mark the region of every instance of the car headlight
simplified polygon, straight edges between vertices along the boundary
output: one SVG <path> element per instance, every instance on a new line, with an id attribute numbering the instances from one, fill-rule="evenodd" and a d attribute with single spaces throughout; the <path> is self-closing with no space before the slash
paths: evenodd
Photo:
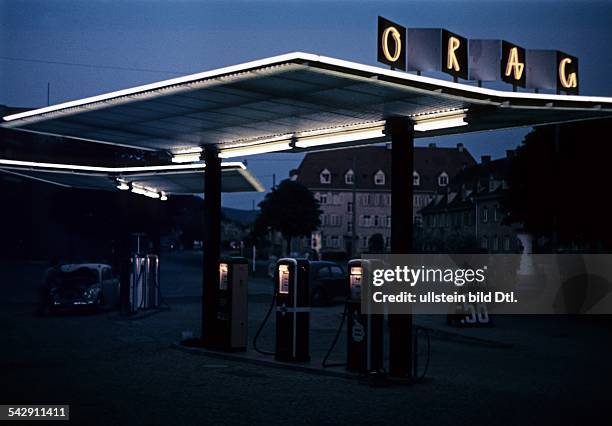
<path id="1" fill-rule="evenodd" d="M 94 287 L 90 287 L 84 291 L 83 295 L 85 300 L 89 302 L 94 301 L 96 300 L 99 294 L 100 290 L 98 287 L 92 286 Z"/>

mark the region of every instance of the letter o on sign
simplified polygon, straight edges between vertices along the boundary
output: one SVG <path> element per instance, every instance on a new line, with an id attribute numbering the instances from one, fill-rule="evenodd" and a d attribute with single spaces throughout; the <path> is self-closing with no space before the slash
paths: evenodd
<path id="1" fill-rule="evenodd" d="M 391 62 L 395 62 L 399 59 L 402 52 L 402 44 L 401 37 L 399 31 L 394 27 L 392 26 L 387 28 L 383 31 L 382 38 L 382 48 L 386 59 Z M 392 55 L 389 49 L 389 39 L 390 35 L 392 37 L 394 45 L 394 51 Z"/>
<path id="2" fill-rule="evenodd" d="M 378 52 L 377 57 L 378 61 L 390 66 L 395 69 L 405 70 L 406 66 L 406 28 L 402 26 L 387 20 L 379 16 L 378 19 Z"/>

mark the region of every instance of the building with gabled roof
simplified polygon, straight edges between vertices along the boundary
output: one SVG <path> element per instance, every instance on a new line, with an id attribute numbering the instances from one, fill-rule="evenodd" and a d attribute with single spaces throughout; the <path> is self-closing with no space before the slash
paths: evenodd
<path id="1" fill-rule="evenodd" d="M 316 251 L 353 253 L 357 254 L 367 250 L 370 238 L 377 233 L 382 235 L 387 250 L 390 246 L 391 206 L 391 151 L 385 146 L 367 146 L 342 150 L 342 156 L 335 150 L 307 153 L 297 170 L 293 172 L 291 177 L 309 188 L 320 203 L 322 212 L 320 229 L 313 236 L 310 244 Z M 450 148 L 437 146 L 433 143 L 425 147 L 414 147 L 414 192 L 413 196 L 414 208 L 413 221 L 416 226 L 421 226 L 421 217 L 420 210 L 430 202 L 437 193 L 447 191 L 458 173 L 475 165 L 476 161 L 462 144 Z M 352 250 L 353 198 L 355 199 L 356 245 L 355 251 Z"/>
<path id="2" fill-rule="evenodd" d="M 513 253 L 518 251 L 520 246 L 517 237 L 517 226 L 505 223 L 506 213 L 503 209 L 502 202 L 507 186 L 506 178 L 509 166 L 509 159 L 514 155 L 514 151 L 507 151 L 506 157 L 491 161 L 490 156 L 483 156 L 480 163 L 464 170 L 457 174 L 447 193 L 439 194 L 426 206 L 420 211 L 423 218 L 419 244 L 417 248 L 427 251 L 438 252 L 449 252 L 461 250 L 475 250 L 494 253 Z"/>

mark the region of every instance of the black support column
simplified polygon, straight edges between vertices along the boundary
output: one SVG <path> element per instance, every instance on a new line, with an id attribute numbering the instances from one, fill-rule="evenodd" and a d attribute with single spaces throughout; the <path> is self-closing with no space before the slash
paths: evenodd
<path id="1" fill-rule="evenodd" d="M 414 159 L 414 131 L 412 121 L 406 118 L 395 118 L 387 121 L 387 130 L 390 134 L 392 139 L 391 194 L 391 252 L 395 254 L 404 254 L 411 253 L 413 249 L 413 181 Z M 413 357 L 412 314 L 389 314 L 389 375 L 393 378 L 411 378 Z"/>
<path id="2" fill-rule="evenodd" d="M 206 346 L 213 344 L 215 332 L 212 328 L 215 321 L 215 314 L 216 310 L 215 303 L 219 282 L 220 241 L 221 223 L 221 161 L 217 147 L 208 145 L 204 150 L 204 157 L 206 165 L 205 172 L 204 199 L 204 229 L 203 252 L 203 280 L 202 317 L 202 343 Z"/>
<path id="3" fill-rule="evenodd" d="M 125 318 L 131 314 L 130 300 L 131 272 L 131 247 L 129 217 L 129 209 L 130 191 L 120 191 L 118 195 L 119 201 L 119 221 L 116 232 L 115 239 L 115 265 L 119 272 L 120 286 L 120 292 L 119 296 L 120 306 L 120 315 Z"/>

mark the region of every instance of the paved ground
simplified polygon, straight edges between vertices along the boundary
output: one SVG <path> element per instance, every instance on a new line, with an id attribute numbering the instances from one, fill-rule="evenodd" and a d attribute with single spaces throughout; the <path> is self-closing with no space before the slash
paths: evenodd
<path id="1" fill-rule="evenodd" d="M 186 353 L 173 347 L 185 329 L 199 334 L 199 253 L 189 253 L 162 257 L 164 292 L 171 309 L 136 320 L 121 320 L 113 313 L 33 317 L 36 290 L 44 265 L 0 265 L 0 403 L 69 403 L 75 424 L 160 425 L 177 424 L 375 424 L 430 424 L 434 425 L 519 424 L 609 424 L 612 413 L 611 366 L 612 330 L 609 319 L 590 319 L 497 317 L 494 329 L 459 330 L 446 328 L 441 317 L 418 317 L 415 322 L 436 328 L 432 342 L 430 382 L 408 387 L 372 388 L 355 380 L 302 373 Z M 313 360 L 318 360 L 331 341 L 342 310 L 340 306 L 314 309 L 312 319 Z M 269 281 L 257 277 L 250 285 L 250 329 L 252 334 L 269 304 Z M 272 322 L 262 337 L 262 346 L 273 346 Z M 473 338 L 505 343 L 505 346 L 480 344 Z M 343 359 L 343 341 L 333 358 Z"/>

